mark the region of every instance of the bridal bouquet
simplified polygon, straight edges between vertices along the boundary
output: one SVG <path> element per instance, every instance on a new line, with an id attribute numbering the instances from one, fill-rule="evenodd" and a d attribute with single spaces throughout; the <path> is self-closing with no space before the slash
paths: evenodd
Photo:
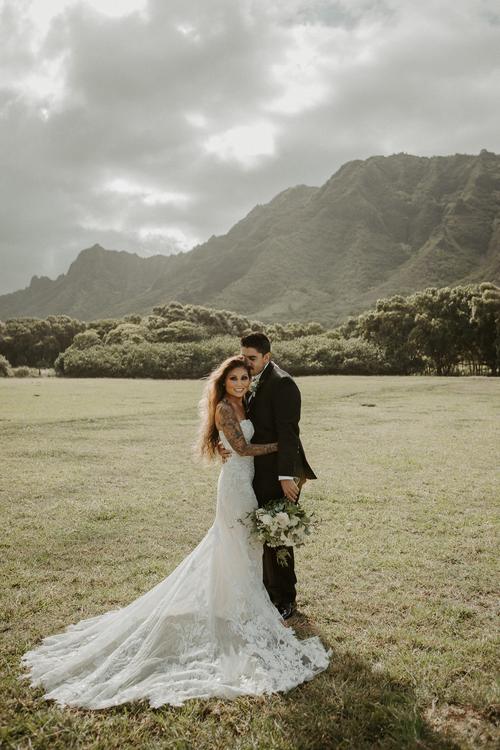
<path id="1" fill-rule="evenodd" d="M 251 530 L 259 540 L 271 547 L 283 547 L 276 552 L 278 563 L 283 566 L 287 566 L 290 555 L 288 547 L 297 547 L 303 545 L 306 539 L 311 533 L 312 528 L 316 525 L 316 518 L 313 512 L 307 512 L 299 504 L 290 502 L 285 498 L 272 501 L 246 515 L 250 522 Z"/>

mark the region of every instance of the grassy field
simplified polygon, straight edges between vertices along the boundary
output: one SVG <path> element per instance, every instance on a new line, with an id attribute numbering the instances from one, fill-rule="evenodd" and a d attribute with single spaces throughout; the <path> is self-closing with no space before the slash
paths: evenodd
<path id="1" fill-rule="evenodd" d="M 313 377 L 298 380 L 303 394 L 302 432 L 308 456 L 320 479 L 307 484 L 302 501 L 315 509 L 324 522 L 314 540 L 297 552 L 298 613 L 293 623 L 298 635 L 317 634 L 334 650 L 330 670 L 287 694 L 231 701 L 191 701 L 181 708 L 150 709 L 144 701 L 100 712 L 57 708 L 19 679 L 19 657 L 43 636 L 63 629 L 67 624 L 124 605 L 166 576 L 201 539 L 213 520 L 218 466 L 206 468 L 195 463 L 192 453 L 201 383 L 189 381 L 18 379 L 0 379 L 0 469 L 2 590 L 0 743 L 3 748 L 62 750 L 68 748 L 169 748 L 177 750 L 223 748 L 275 750 L 345 748 L 490 748 L 499 743 L 495 669 L 494 623 L 498 577 L 495 560 L 495 502 L 498 490 L 500 380 L 477 378 Z"/>

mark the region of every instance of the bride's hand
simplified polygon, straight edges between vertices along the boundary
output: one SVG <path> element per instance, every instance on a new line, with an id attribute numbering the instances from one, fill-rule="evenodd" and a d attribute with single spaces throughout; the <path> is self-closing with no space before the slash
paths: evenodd
<path id="1" fill-rule="evenodd" d="M 227 450 L 221 441 L 217 444 L 217 450 L 222 459 L 222 463 L 224 463 L 229 459 L 231 455 L 231 451 Z"/>

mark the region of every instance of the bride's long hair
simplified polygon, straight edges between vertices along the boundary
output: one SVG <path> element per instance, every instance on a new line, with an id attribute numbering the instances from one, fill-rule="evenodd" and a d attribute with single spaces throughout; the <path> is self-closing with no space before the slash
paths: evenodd
<path id="1" fill-rule="evenodd" d="M 242 355 L 235 355 L 225 360 L 215 369 L 208 376 L 203 395 L 199 403 L 200 420 L 200 426 L 196 448 L 198 454 L 203 458 L 214 459 L 217 455 L 217 445 L 219 441 L 218 430 L 215 423 L 215 415 L 217 406 L 225 394 L 225 380 L 232 370 L 243 367 L 251 379 L 251 369 Z"/>

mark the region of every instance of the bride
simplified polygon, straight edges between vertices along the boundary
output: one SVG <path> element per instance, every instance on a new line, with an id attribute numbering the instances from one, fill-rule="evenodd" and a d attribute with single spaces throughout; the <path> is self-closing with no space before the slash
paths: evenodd
<path id="1" fill-rule="evenodd" d="M 180 705 L 189 699 L 216 696 L 230 698 L 289 690 L 327 668 L 330 656 L 317 636 L 300 641 L 292 629 L 287 627 L 270 599 L 262 581 L 262 547 L 242 521 L 258 505 L 252 486 L 254 456 L 277 451 L 277 443 L 261 445 L 249 444 L 254 431 L 251 421 L 245 418 L 243 398 L 250 385 L 250 371 L 243 357 L 235 356 L 222 363 L 209 377 L 203 398 L 199 448 L 202 455 L 216 457 L 219 438 L 231 453 L 219 476 L 215 520 L 205 537 L 169 576 L 127 606 L 71 625 L 62 633 L 46 637 L 38 647 L 24 654 L 21 662 L 30 670 L 21 679 L 29 679 L 32 686 L 42 685 L 46 691 L 44 698 L 55 700 L 58 704 L 100 709 L 144 698 L 155 708 L 165 704 Z"/>

